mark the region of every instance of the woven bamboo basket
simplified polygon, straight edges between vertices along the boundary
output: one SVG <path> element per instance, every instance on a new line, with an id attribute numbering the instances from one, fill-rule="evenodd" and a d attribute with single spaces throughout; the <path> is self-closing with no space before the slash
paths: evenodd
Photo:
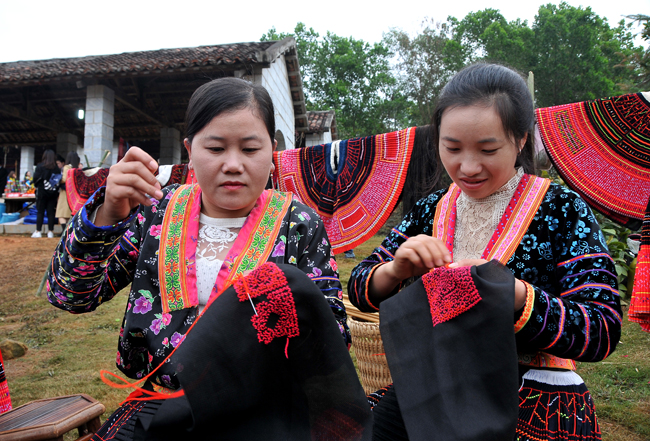
<path id="1" fill-rule="evenodd" d="M 348 317 L 348 324 L 351 332 L 352 342 L 352 347 L 356 356 L 360 380 L 366 394 L 374 392 L 392 383 L 392 379 L 390 374 L 378 323 L 364 322 Z"/>

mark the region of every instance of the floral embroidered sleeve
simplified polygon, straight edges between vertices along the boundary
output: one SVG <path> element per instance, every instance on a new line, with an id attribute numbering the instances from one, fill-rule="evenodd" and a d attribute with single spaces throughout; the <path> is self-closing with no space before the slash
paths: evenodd
<path id="1" fill-rule="evenodd" d="M 349 345 L 351 341 L 347 320 L 347 316 L 342 298 L 342 288 L 339 278 L 337 263 L 331 252 L 331 246 L 323 222 L 314 210 L 299 202 L 294 200 L 288 218 L 289 222 L 287 238 L 280 238 L 271 257 L 278 257 L 279 254 L 284 253 L 285 262 L 296 266 L 306 273 L 322 292 L 331 308 L 345 342 Z M 279 250 L 278 247 L 286 246 L 286 250 Z"/>
<path id="2" fill-rule="evenodd" d="M 111 299 L 114 295 L 131 282 L 139 254 L 140 236 L 140 229 L 144 219 L 137 209 L 126 219 L 113 226 L 97 227 L 88 218 L 88 214 L 93 212 L 103 201 L 105 188 L 100 188 L 88 201 L 86 205 L 76 214 L 57 247 L 53 256 L 48 274 L 47 287 L 48 299 L 54 306 L 75 313 L 82 313 L 92 311 L 102 303 Z"/>
<path id="3" fill-rule="evenodd" d="M 370 302 L 367 295 L 368 284 L 374 270 L 382 264 L 393 260 L 395 251 L 408 239 L 419 234 L 432 234 L 432 228 L 436 205 L 442 196 L 446 193 L 446 189 L 432 194 L 418 201 L 411 211 L 406 215 L 400 224 L 393 228 L 390 233 L 384 240 L 380 246 L 375 249 L 371 255 L 366 258 L 353 269 L 348 284 L 348 294 L 350 302 L 362 311 L 375 312 L 379 310 L 379 305 L 375 305 Z M 404 282 L 395 289 L 395 293 L 405 286 Z"/>
<path id="4" fill-rule="evenodd" d="M 615 265 L 609 254 L 605 240 L 594 215 L 584 201 L 573 192 L 556 185 L 551 187 L 542 206 L 517 251 L 508 264 L 517 277 L 528 283 L 533 290 L 518 318 L 519 329 L 516 335 L 518 350 L 523 353 L 541 351 L 563 358 L 585 361 L 600 361 L 613 352 L 620 338 L 621 326 L 621 312 Z"/>

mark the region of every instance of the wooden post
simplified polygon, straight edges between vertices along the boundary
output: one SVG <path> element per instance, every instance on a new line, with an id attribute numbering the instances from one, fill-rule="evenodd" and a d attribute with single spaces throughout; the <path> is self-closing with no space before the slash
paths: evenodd
<path id="1" fill-rule="evenodd" d="M 534 104 L 535 100 L 534 83 L 534 73 L 531 71 L 529 71 L 527 82 L 528 88 L 532 98 Z"/>

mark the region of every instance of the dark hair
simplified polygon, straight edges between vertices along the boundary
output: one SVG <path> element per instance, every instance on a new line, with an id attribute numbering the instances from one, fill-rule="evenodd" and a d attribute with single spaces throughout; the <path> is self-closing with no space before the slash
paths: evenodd
<path id="1" fill-rule="evenodd" d="M 42 162 L 43 166 L 47 169 L 53 169 L 57 167 L 56 164 L 56 155 L 54 151 L 50 149 L 48 149 L 44 151 L 42 158 Z"/>
<path id="2" fill-rule="evenodd" d="M 274 107 L 270 96 L 265 88 L 242 79 L 227 77 L 211 81 L 199 87 L 193 94 L 190 100 L 186 114 L 185 122 L 186 126 L 186 137 L 191 144 L 194 136 L 217 116 L 225 112 L 231 112 L 248 108 L 252 109 L 264 123 L 268 131 L 272 143 L 275 133 Z"/>
<path id="3" fill-rule="evenodd" d="M 494 107 L 501 120 L 505 133 L 513 138 L 516 145 L 527 135 L 527 139 L 521 152 L 518 156 L 515 165 L 523 167 L 525 173 L 535 174 L 534 151 L 534 105 L 526 82 L 520 74 L 513 70 L 501 65 L 482 63 L 477 63 L 463 69 L 456 74 L 443 89 L 434 110 L 431 126 L 432 135 L 431 140 L 438 167 L 435 182 L 439 181 L 443 169 L 439 154 L 439 133 L 442 116 L 445 110 L 450 108 L 483 105 L 487 107 Z"/>
<path id="4" fill-rule="evenodd" d="M 67 153 L 65 163 L 69 164 L 73 167 L 71 168 L 75 168 L 79 167 L 80 159 L 77 153 L 73 151 L 71 151 Z"/>

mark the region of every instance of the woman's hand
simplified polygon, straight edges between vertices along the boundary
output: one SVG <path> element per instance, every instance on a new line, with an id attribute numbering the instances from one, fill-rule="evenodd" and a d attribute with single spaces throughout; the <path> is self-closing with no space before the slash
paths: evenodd
<path id="1" fill-rule="evenodd" d="M 111 167 L 107 180 L 104 204 L 98 209 L 94 225 L 101 226 L 112 225 L 125 219 L 133 208 L 140 204 L 148 206 L 152 204 L 149 197 L 162 198 L 163 194 L 159 183 L 153 174 L 159 166 L 152 157 L 138 147 L 132 147 L 127 152 L 123 159 Z"/>
<path id="2" fill-rule="evenodd" d="M 380 266 L 372 275 L 369 286 L 369 296 L 376 304 L 388 297 L 395 287 L 404 280 L 416 276 L 421 276 L 433 268 L 443 266 L 452 261 L 450 252 L 441 240 L 427 235 L 419 235 L 410 238 L 398 248 L 392 261 Z"/>
<path id="3" fill-rule="evenodd" d="M 515 277 L 515 291 L 514 310 L 518 311 L 524 306 L 526 299 L 527 295 L 527 291 L 525 283 Z M 449 265 L 449 268 L 454 268 L 468 266 L 472 266 L 481 265 L 488 262 L 483 259 L 464 259 L 457 262 L 455 262 Z"/>
<path id="4" fill-rule="evenodd" d="M 431 269 L 437 267 L 444 266 L 452 261 L 451 254 L 443 242 L 436 238 L 426 235 L 418 235 L 410 238 L 399 247 L 395 254 L 393 261 L 386 265 L 392 276 L 401 281 L 416 276 L 420 276 L 426 273 Z"/>

